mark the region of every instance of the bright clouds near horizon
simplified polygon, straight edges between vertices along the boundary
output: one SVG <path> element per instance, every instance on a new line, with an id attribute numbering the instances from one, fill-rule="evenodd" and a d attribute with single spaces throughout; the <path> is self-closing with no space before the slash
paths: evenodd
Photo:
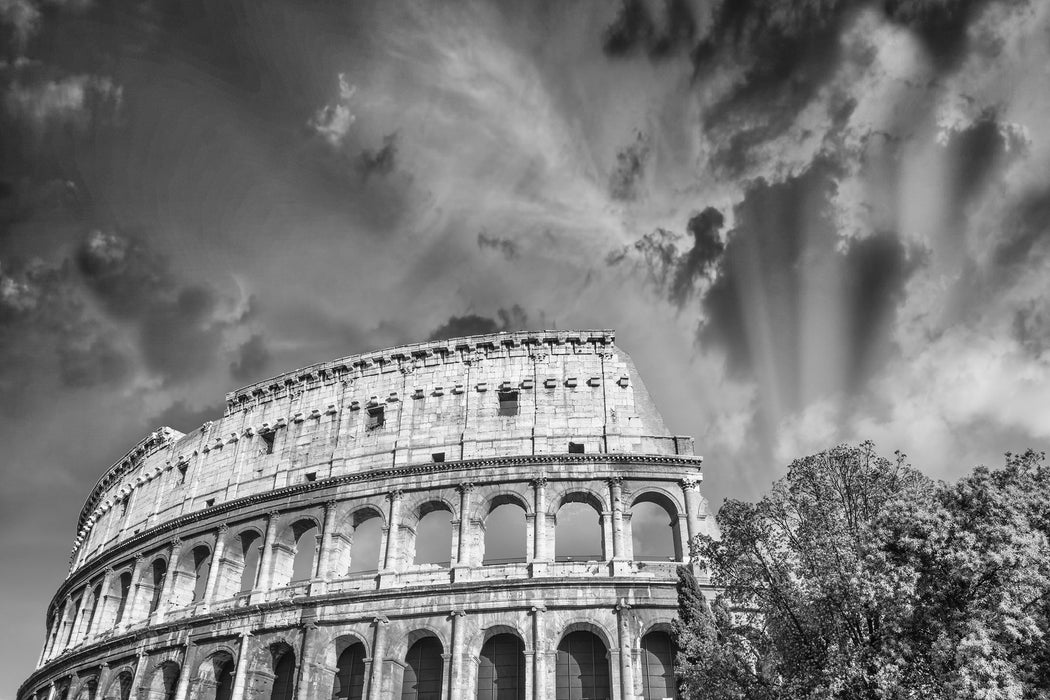
<path id="1" fill-rule="evenodd" d="M 903 449 L 916 467 L 942 479 L 1050 439 L 1045 401 L 1050 395 L 1050 43 L 1050 5 L 1036 0 L 753 2 L 737 13 L 718 0 L 627 0 L 618 4 L 377 2 L 318 5 L 267 0 L 210 3 L 206 12 L 174 0 L 152 0 L 129 8 L 107 0 L 16 0 L 0 4 L 0 257 L 0 389 L 7 398 L 0 437 L 10 449 L 0 515 L 47 544 L 32 554 L 57 573 L 83 496 L 102 470 L 157 424 L 189 430 L 219 412 L 225 391 L 293 367 L 427 337 L 538 327 L 612 327 L 634 359 L 674 432 L 694 435 L 710 471 L 704 487 L 715 508 L 724 495 L 753 499 L 796 457 L 844 441 L 875 440 L 881 452 Z"/>

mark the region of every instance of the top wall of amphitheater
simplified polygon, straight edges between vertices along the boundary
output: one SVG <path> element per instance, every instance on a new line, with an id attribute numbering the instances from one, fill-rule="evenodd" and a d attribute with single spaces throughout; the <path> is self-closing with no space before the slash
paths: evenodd
<path id="1" fill-rule="evenodd" d="M 299 483 L 380 469 L 432 462 L 525 455 L 561 454 L 573 451 L 667 455 L 692 455 L 692 440 L 670 435 L 628 356 L 615 346 L 613 331 L 502 333 L 398 347 L 312 366 L 228 393 L 225 415 L 187 434 L 164 427 L 143 440 L 98 481 L 83 509 L 74 546 L 71 573 L 92 556 L 157 525 L 228 501 Z"/>

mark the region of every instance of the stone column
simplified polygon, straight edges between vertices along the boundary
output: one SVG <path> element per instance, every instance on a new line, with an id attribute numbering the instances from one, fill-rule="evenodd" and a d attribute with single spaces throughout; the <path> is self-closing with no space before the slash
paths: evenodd
<path id="1" fill-rule="evenodd" d="M 243 700 L 245 693 L 247 672 L 250 661 L 250 642 L 252 635 L 250 631 L 243 631 L 240 636 L 241 636 L 236 668 L 233 686 L 231 694 L 231 700 Z"/>
<path id="2" fill-rule="evenodd" d="M 624 524 L 622 476 L 614 476 L 607 480 L 610 489 L 612 536 L 612 575 L 628 575 L 630 571 L 630 566 L 626 556 L 624 540 Z"/>
<path id="3" fill-rule="evenodd" d="M 140 553 L 136 555 L 132 569 L 132 584 L 128 592 L 128 599 L 126 603 L 122 620 L 120 621 L 122 630 L 127 630 L 137 621 L 141 613 L 142 601 L 142 578 L 149 573 L 144 555 Z"/>
<path id="4" fill-rule="evenodd" d="M 330 577 L 330 565 L 331 553 L 335 531 L 336 501 L 328 501 L 324 503 L 325 515 L 319 553 L 317 559 L 317 566 L 314 578 L 326 582 Z M 325 586 L 322 584 L 317 592 L 323 592 Z"/>
<path id="5" fill-rule="evenodd" d="M 75 622 L 75 606 L 71 595 L 67 594 L 63 607 L 60 633 L 52 650 L 53 656 L 61 654 L 72 643 L 72 633 Z"/>
<path id="6" fill-rule="evenodd" d="M 312 621 L 304 625 L 303 640 L 300 656 L 300 669 L 295 698 L 319 698 L 324 696 L 311 686 L 318 676 L 314 658 L 316 654 L 316 645 L 318 633 L 318 625 Z"/>
<path id="7" fill-rule="evenodd" d="M 702 480 L 702 474 L 688 476 L 681 481 L 684 494 L 687 514 L 688 537 L 690 541 L 696 536 L 701 534 L 701 526 L 699 517 L 700 499 L 700 495 L 699 486 Z M 682 554 L 688 555 L 689 551 Z"/>
<path id="8" fill-rule="evenodd" d="M 535 516 L 534 529 L 534 543 L 533 547 L 534 559 L 530 566 L 530 576 L 545 576 L 550 559 L 547 537 L 548 537 L 548 529 L 546 513 L 546 491 L 547 479 L 543 475 L 532 480 L 532 484 L 534 488 L 534 512 Z"/>
<path id="9" fill-rule="evenodd" d="M 457 489 L 460 494 L 460 505 L 458 523 L 458 531 L 455 556 L 455 561 L 453 565 L 453 581 L 463 580 L 469 577 L 469 570 L 472 564 L 471 560 L 471 552 L 469 543 L 470 531 L 470 518 L 471 494 L 474 489 L 474 485 L 468 481 L 458 485 Z"/>
<path id="10" fill-rule="evenodd" d="M 260 556 L 259 572 L 251 602 L 255 603 L 256 594 L 263 594 L 260 598 L 265 597 L 265 593 L 269 590 L 272 577 L 273 551 L 276 541 L 280 515 L 279 511 L 273 511 L 268 514 L 268 519 L 265 537 Z"/>
<path id="11" fill-rule="evenodd" d="M 177 569 L 182 549 L 183 543 L 181 539 L 176 537 L 171 542 L 171 548 L 169 552 L 168 562 L 164 579 L 161 584 L 163 586 L 161 598 L 157 609 L 154 614 L 154 618 L 155 624 L 163 621 L 170 607 L 171 599 L 174 589 L 174 585 L 177 578 Z"/>
<path id="12" fill-rule="evenodd" d="M 57 692 L 57 684 L 54 680 L 50 683 L 47 700 L 55 700 Z"/>
<path id="13" fill-rule="evenodd" d="M 63 626 L 65 613 L 65 603 L 56 614 L 52 622 L 50 633 L 46 640 L 38 663 L 38 667 L 44 664 L 51 656 L 54 650 L 59 633 Z"/>
<path id="14" fill-rule="evenodd" d="M 205 589 L 204 597 L 202 601 L 205 611 L 217 599 L 218 591 L 219 576 L 225 552 L 229 530 L 229 526 L 224 523 L 219 526 L 216 535 L 211 557 L 211 563 Z"/>
<path id="15" fill-rule="evenodd" d="M 532 641 L 533 651 L 533 677 L 532 682 L 533 700 L 545 700 L 547 696 L 547 642 L 545 634 L 543 615 L 546 611 L 545 605 L 541 601 L 530 608 L 533 616 L 533 637 Z"/>
<path id="16" fill-rule="evenodd" d="M 180 673 L 174 700 L 187 700 L 190 684 L 193 674 L 193 667 L 195 660 L 193 641 L 187 641 L 180 670 Z"/>
<path id="17" fill-rule="evenodd" d="M 86 637 L 93 637 L 99 633 L 99 626 L 107 619 L 107 615 L 113 598 L 110 593 L 114 571 L 112 567 L 107 567 L 104 572 L 103 579 L 99 591 L 99 599 L 97 602 L 94 616 L 90 621 L 90 627 L 87 631 Z M 109 629 L 113 630 L 113 625 L 109 625 Z"/>
<path id="18" fill-rule="evenodd" d="M 618 651 L 620 671 L 621 697 L 625 700 L 629 700 L 634 697 L 633 666 L 632 661 L 633 657 L 629 613 L 631 606 L 622 598 L 615 608 L 618 620 Z"/>
<path id="19" fill-rule="evenodd" d="M 144 680 L 143 676 L 145 672 L 148 660 L 148 655 L 145 649 L 140 649 L 137 654 L 136 666 L 129 695 L 129 699 L 136 700 L 139 696 L 139 690 Z"/>
<path id="20" fill-rule="evenodd" d="M 465 610 L 453 610 L 450 617 L 451 621 L 451 643 L 452 647 L 451 668 L 450 697 L 456 699 L 462 697 L 464 689 L 463 676 L 463 643 Z"/>
<path id="21" fill-rule="evenodd" d="M 389 624 L 388 618 L 384 616 L 374 618 L 375 633 L 372 652 L 371 672 L 369 677 L 368 700 L 382 700 L 382 687 L 384 671 L 384 661 L 386 653 L 385 645 L 387 628 Z"/>
<path id="22" fill-rule="evenodd" d="M 384 554 L 383 569 L 379 575 L 379 587 L 387 587 L 396 581 L 399 564 L 398 549 L 399 545 L 400 511 L 404 493 L 398 488 L 388 494 L 390 505 L 389 509 L 386 542 L 386 549 Z"/>

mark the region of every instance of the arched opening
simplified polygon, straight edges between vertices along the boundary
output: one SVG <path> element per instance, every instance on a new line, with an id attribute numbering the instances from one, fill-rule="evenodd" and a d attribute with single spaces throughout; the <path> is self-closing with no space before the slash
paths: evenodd
<path id="1" fill-rule="evenodd" d="M 483 565 L 487 565 L 522 562 L 526 561 L 526 533 L 525 510 L 517 501 L 507 500 L 501 502 L 497 500 L 485 520 L 484 549 Z"/>
<path id="2" fill-rule="evenodd" d="M 261 551 L 263 539 L 258 533 L 249 530 L 242 533 L 238 536 L 237 545 L 240 557 L 240 573 L 237 593 L 246 593 L 254 590 L 258 580 L 259 570 L 261 563 Z"/>
<path id="3" fill-rule="evenodd" d="M 662 631 L 654 631 L 645 635 L 641 641 L 641 657 L 644 700 L 663 700 L 667 698 L 677 698 L 675 678 L 673 668 L 673 662 L 675 651 L 670 635 Z"/>
<path id="4" fill-rule="evenodd" d="M 114 624 L 119 624 L 123 620 L 126 610 L 133 577 L 131 572 L 127 571 L 119 577 L 114 586 L 118 600 L 116 611 L 114 615 Z"/>
<path id="5" fill-rule="evenodd" d="M 679 520 L 673 503 L 665 496 L 658 494 L 644 494 L 638 498 L 632 506 L 630 519 L 633 559 L 637 561 L 681 561 L 682 555 L 679 544 Z"/>
<path id="6" fill-rule="evenodd" d="M 332 700 L 360 700 L 364 697 L 365 669 L 364 661 L 366 654 L 364 645 L 359 642 L 350 645 L 339 655 L 336 666 L 336 675 L 333 683 Z"/>
<path id="7" fill-rule="evenodd" d="M 156 668 L 151 678 L 149 686 L 149 696 L 150 700 L 173 700 L 176 693 L 180 672 L 180 668 L 178 664 L 172 661 L 167 661 Z"/>
<path id="8" fill-rule="evenodd" d="M 583 630 L 571 632 L 564 636 L 558 646 L 556 670 L 556 700 L 582 700 L 605 699 L 610 697 L 610 681 L 608 651 L 604 643 L 593 633 Z"/>
<path id="9" fill-rule="evenodd" d="M 102 592 L 102 584 L 98 581 L 91 590 L 90 609 L 84 629 L 83 634 L 84 638 L 95 633 L 94 625 L 100 604 Z M 94 697 L 94 691 L 91 696 Z"/>
<path id="10" fill-rule="evenodd" d="M 452 534 L 451 513 L 441 504 L 429 504 L 420 509 L 421 516 L 416 526 L 415 547 L 413 564 L 435 564 L 446 567 L 450 565 L 451 541 Z"/>
<path id="11" fill-rule="evenodd" d="M 477 700 L 525 700 L 525 686 L 526 668 L 523 641 L 515 635 L 505 633 L 495 635 L 486 641 L 481 650 L 479 660 L 477 682 Z"/>
<path id="12" fill-rule="evenodd" d="M 292 700 L 294 695 L 295 671 L 295 655 L 291 648 L 285 644 L 279 644 L 271 647 L 271 652 L 273 660 L 273 669 L 274 677 L 269 700 Z"/>
<path id="13" fill-rule="evenodd" d="M 80 689 L 76 696 L 76 700 L 95 700 L 97 691 L 98 683 L 97 677 L 93 677 L 88 679 L 81 684 Z"/>
<path id="14" fill-rule="evenodd" d="M 150 605 L 148 613 L 151 616 L 159 607 L 163 590 L 163 586 L 167 570 L 167 564 L 164 559 L 158 558 L 152 562 L 150 570 L 149 578 L 151 589 Z"/>
<path id="15" fill-rule="evenodd" d="M 291 582 L 305 581 L 314 577 L 315 557 L 318 545 L 318 530 L 317 526 L 312 526 L 301 534 L 296 541 L 295 554 L 293 562 Z"/>
<path id="16" fill-rule="evenodd" d="M 352 574 L 360 574 L 377 572 L 380 566 L 380 548 L 382 536 L 383 519 L 373 511 L 367 510 L 355 515 L 353 521 L 352 540 L 349 552 L 349 565 L 347 573 Z"/>
<path id="17" fill-rule="evenodd" d="M 443 648 L 439 640 L 434 637 L 424 637 L 413 644 L 406 655 L 402 687 L 401 700 L 440 700 L 442 687 L 443 663 Z"/>
<path id="18" fill-rule="evenodd" d="M 555 561 L 584 561 L 604 559 L 602 529 L 600 518 L 600 505 L 593 498 L 583 494 L 572 494 L 564 498 L 555 518 Z"/>
<path id="19" fill-rule="evenodd" d="M 293 582 L 302 582 L 313 578 L 318 540 L 318 527 L 316 522 L 309 518 L 302 518 L 284 529 L 274 546 L 273 553 L 272 588 L 284 588 Z"/>
<path id="20" fill-rule="evenodd" d="M 206 588 L 211 566 L 211 551 L 206 545 L 199 545 L 191 551 L 192 579 L 192 589 L 189 602 L 196 603 L 203 601 L 206 595 Z M 179 595 L 179 605 L 184 604 L 185 596 Z"/>
<path id="21" fill-rule="evenodd" d="M 114 678 L 110 681 L 106 691 L 103 696 L 103 700 L 130 700 L 131 691 L 133 679 L 133 674 L 127 670 L 121 672 Z"/>
<path id="22" fill-rule="evenodd" d="M 201 664 L 198 674 L 197 700 L 231 700 L 236 665 L 231 654 L 227 652 L 217 652 L 209 657 Z"/>

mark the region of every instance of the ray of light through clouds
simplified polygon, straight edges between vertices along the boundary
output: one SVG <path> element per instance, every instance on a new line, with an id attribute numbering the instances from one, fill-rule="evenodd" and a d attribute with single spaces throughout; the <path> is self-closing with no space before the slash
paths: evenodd
<path id="1" fill-rule="evenodd" d="M 950 479 L 974 464 L 1050 441 L 1050 245 L 1050 5 L 1039 0 L 793 1 L 627 0 L 618 4 L 219 1 L 0 0 L 0 377 L 4 487 L 0 500 L 3 613 L 11 631 L 0 644 L 0 676 L 25 678 L 40 647 L 47 598 L 63 575 L 77 512 L 99 474 L 145 434 L 163 423 L 187 432 L 220 412 L 224 391 L 280 371 L 364 350 L 434 337 L 522 328 L 613 327 L 675 432 L 694 435 L 708 465 L 707 498 L 756 497 L 794 457 L 846 440 L 874 439 L 884 452 L 902 449 L 929 474 Z"/>

